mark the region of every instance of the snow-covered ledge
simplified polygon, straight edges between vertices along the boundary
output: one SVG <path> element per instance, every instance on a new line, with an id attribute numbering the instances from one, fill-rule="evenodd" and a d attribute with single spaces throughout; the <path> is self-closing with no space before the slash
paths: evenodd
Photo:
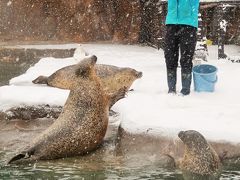
<path id="1" fill-rule="evenodd" d="M 177 133 L 181 130 L 196 130 L 203 134 L 209 141 L 216 143 L 214 147 L 219 148 L 218 152 L 222 153 L 230 148 L 235 153 L 228 156 L 239 155 L 240 149 L 238 145 L 240 142 L 240 135 L 239 131 L 240 121 L 240 116 L 239 112 L 240 104 L 240 85 L 237 81 L 240 70 L 240 64 L 237 64 L 222 60 L 223 61 L 217 61 L 217 46 L 209 46 L 209 64 L 215 65 L 218 69 L 218 81 L 216 85 L 216 89 L 214 93 L 198 93 L 193 91 L 189 96 L 184 97 L 176 95 L 167 95 L 166 71 L 163 51 L 154 49 L 149 47 L 121 45 L 95 44 L 82 44 L 83 48 L 90 54 L 95 54 L 98 58 L 98 63 L 109 64 L 124 67 L 130 67 L 143 72 L 143 77 L 135 82 L 132 87 L 134 91 L 128 93 L 128 96 L 114 105 L 113 110 L 120 113 L 119 119 L 122 130 L 131 136 L 136 134 L 149 135 L 155 138 L 162 138 L 169 139 L 173 144 L 178 141 Z M 0 110 L 4 111 L 14 106 L 25 105 L 29 106 L 47 104 L 53 106 L 62 106 L 66 100 L 69 91 L 33 84 L 30 82 L 39 75 L 49 75 L 59 68 L 76 63 L 76 58 L 57 59 L 53 58 L 44 58 L 38 63 L 24 74 L 11 80 L 9 86 L 0 87 Z M 235 46 L 226 46 L 226 52 L 236 56 L 240 56 L 239 47 Z M 178 80 L 177 89 L 180 90 L 181 84 L 180 75 Z M 79 57 L 84 57 L 81 49 Z"/>

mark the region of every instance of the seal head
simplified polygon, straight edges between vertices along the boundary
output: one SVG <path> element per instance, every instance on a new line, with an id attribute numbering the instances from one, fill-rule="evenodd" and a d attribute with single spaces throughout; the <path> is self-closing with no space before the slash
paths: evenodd
<path id="1" fill-rule="evenodd" d="M 210 176 L 217 177 L 220 173 L 221 167 L 220 160 L 216 152 L 215 151 L 207 141 L 202 134 L 194 130 L 190 130 L 186 131 L 183 131 L 179 132 L 178 136 L 182 141 L 185 145 L 184 156 L 181 162 L 180 163 L 180 169 L 186 172 L 206 176 Z"/>

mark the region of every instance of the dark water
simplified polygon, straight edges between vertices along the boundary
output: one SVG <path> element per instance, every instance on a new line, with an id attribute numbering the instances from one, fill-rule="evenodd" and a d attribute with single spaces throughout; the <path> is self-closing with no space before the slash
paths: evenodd
<path id="1" fill-rule="evenodd" d="M 175 179 L 183 179 L 180 171 L 174 170 L 170 170 L 159 168 L 157 164 L 146 161 L 139 160 L 139 158 L 143 159 L 143 157 L 139 157 L 135 159 L 114 155 L 111 149 L 113 147 L 108 147 L 107 150 L 102 150 L 88 156 L 63 159 L 59 160 L 49 161 L 44 161 L 32 164 L 17 166 L 4 166 L 5 162 L 4 160 L 8 155 L 2 152 L 0 158 L 3 161 L 0 161 L 0 180 L 17 179 L 21 180 L 28 179 L 63 179 L 61 180 L 70 179 L 82 179 L 86 180 L 91 179 L 124 179 L 128 180 L 147 179 L 168 179 L 166 180 Z"/>
<path id="2" fill-rule="evenodd" d="M 157 165 L 159 164 L 152 159 L 150 160 L 145 156 L 137 156 L 129 157 L 119 156 L 115 154 L 114 147 L 112 144 L 108 144 L 98 150 L 90 155 L 79 157 L 69 158 L 57 160 L 48 161 L 44 161 L 32 164 L 23 165 L 17 166 L 6 166 L 6 160 L 11 153 L 10 152 L 6 153 L 7 152 L 0 151 L 0 179 L 3 180 L 16 179 L 20 180 L 31 179 L 62 179 L 60 180 L 74 179 L 79 180 L 77 179 L 87 180 L 94 179 L 98 180 L 105 179 L 114 179 L 137 180 L 143 179 L 150 180 L 156 179 L 175 180 L 184 180 L 183 176 L 180 170 L 172 170 L 161 168 Z M 234 170 L 236 171 L 225 170 L 222 174 L 220 180 L 240 179 L 240 171 Z M 204 180 L 206 178 L 199 178 Z"/>

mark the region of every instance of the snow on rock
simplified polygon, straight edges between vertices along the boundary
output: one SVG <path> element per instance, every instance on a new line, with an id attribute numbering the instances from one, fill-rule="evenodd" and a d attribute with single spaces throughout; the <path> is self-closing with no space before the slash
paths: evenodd
<path id="1" fill-rule="evenodd" d="M 238 80 L 240 69 L 240 64 L 231 62 L 227 60 L 217 60 L 217 46 L 213 46 L 209 47 L 209 53 L 208 64 L 212 64 L 218 68 L 218 81 L 216 85 L 216 89 L 214 93 L 200 93 L 194 92 L 192 87 L 192 93 L 188 96 L 169 95 L 167 92 L 166 69 L 163 51 L 147 47 L 124 45 L 92 44 L 84 44 L 83 47 L 89 54 L 95 54 L 98 58 L 98 63 L 110 64 L 122 67 L 130 67 L 143 72 L 143 77 L 135 81 L 132 87 L 134 91 L 128 93 L 127 97 L 119 101 L 113 106 L 113 110 L 120 113 L 121 127 L 131 133 L 146 133 L 156 135 L 163 135 L 175 138 L 180 130 L 194 129 L 200 132 L 209 139 L 217 141 L 229 141 L 239 143 L 240 139 L 239 127 L 240 125 L 240 116 L 239 112 L 240 106 L 240 86 Z M 0 109 L 6 109 L 10 106 L 22 104 L 48 104 L 63 105 L 68 95 L 68 91 L 62 90 L 41 85 L 35 85 L 27 83 L 21 83 L 21 86 L 12 85 L 21 82 L 29 82 L 38 75 L 48 75 L 53 71 L 63 66 L 72 64 L 77 61 L 69 59 L 56 59 L 48 58 L 42 60 L 26 72 L 26 74 L 12 80 L 10 86 L 0 87 Z M 225 48 L 227 53 L 236 56 L 240 56 L 239 46 L 226 46 Z M 178 68 L 178 76 L 177 91 L 181 90 L 180 68 Z"/>
<path id="2" fill-rule="evenodd" d="M 227 59 L 232 62 L 235 63 L 240 63 L 240 56 L 235 56 L 227 55 Z"/>
<path id="3" fill-rule="evenodd" d="M 45 86 L 40 87 L 28 86 L 19 86 L 11 85 L 9 86 L 4 86 L 0 87 L 0 110 L 2 111 L 6 111 L 11 108 L 20 106 L 29 105 L 35 106 L 40 105 L 45 105 L 47 104 L 51 106 L 63 106 L 68 96 L 69 92 L 68 90 L 63 90 Z"/>

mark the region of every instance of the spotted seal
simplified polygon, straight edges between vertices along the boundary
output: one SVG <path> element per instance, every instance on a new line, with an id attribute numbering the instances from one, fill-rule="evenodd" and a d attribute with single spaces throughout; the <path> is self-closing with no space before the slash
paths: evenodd
<path id="1" fill-rule="evenodd" d="M 210 179 L 218 178 L 219 174 L 220 176 L 221 166 L 220 159 L 215 151 L 207 141 L 202 134 L 194 130 L 189 130 L 187 131 L 183 131 L 179 132 L 178 136 L 182 141 L 185 145 L 184 156 L 180 163 L 180 169 L 184 171 L 185 175 L 189 176 L 189 174 L 202 176 L 203 178 L 208 179 L 211 177 Z"/>
<path id="2" fill-rule="evenodd" d="M 100 79 L 104 89 L 108 95 L 116 94 L 116 92 L 120 89 L 125 87 L 128 91 L 129 90 L 134 81 L 142 77 L 142 72 L 137 71 L 134 69 L 126 67 L 119 67 L 111 65 L 101 64 L 96 64 L 95 67 L 97 76 L 101 78 Z M 47 77 L 48 76 L 40 76 L 32 81 L 35 84 L 46 84 L 49 86 L 55 87 L 63 89 L 70 89 L 72 85 L 73 82 L 78 78 L 74 72 L 75 72 L 78 67 L 77 65 L 71 65 L 62 68 L 58 70 L 51 75 Z"/>
<path id="3" fill-rule="evenodd" d="M 95 55 L 85 59 L 75 66 L 75 74 L 77 78 L 72 83 L 70 87 L 70 93 L 68 98 L 58 119 L 47 129 L 44 132 L 34 139 L 29 148 L 12 158 L 8 163 L 20 163 L 39 160 L 44 160 L 61 158 L 86 154 L 96 149 L 102 142 L 106 132 L 108 124 L 109 98 L 104 91 L 98 76 L 96 75 L 94 67 L 97 59 Z"/>

